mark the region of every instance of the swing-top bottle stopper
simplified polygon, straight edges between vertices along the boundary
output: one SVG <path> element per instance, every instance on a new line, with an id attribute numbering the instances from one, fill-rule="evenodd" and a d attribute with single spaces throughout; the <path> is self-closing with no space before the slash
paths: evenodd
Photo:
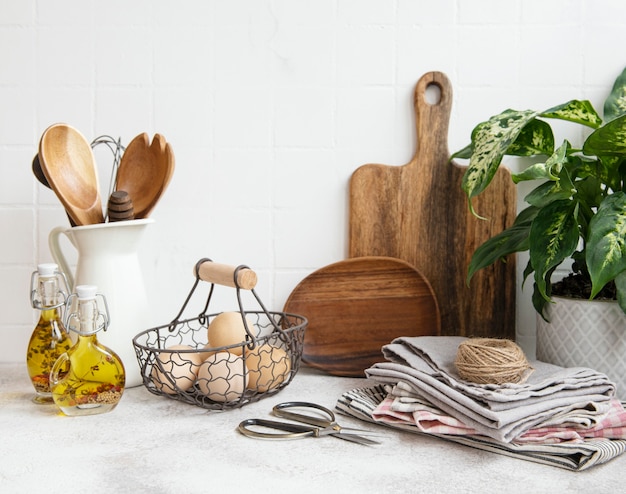
<path id="1" fill-rule="evenodd" d="M 67 296 L 67 281 L 63 273 L 58 270 L 58 265 L 54 263 L 42 263 L 37 265 L 37 270 L 33 271 L 31 278 L 31 284 L 30 295 L 31 305 L 34 309 L 45 310 L 60 307 L 65 304 Z"/>
<path id="2" fill-rule="evenodd" d="M 86 335 L 93 334 L 101 330 L 106 330 L 109 324 L 110 320 L 108 308 L 105 295 L 97 293 L 96 285 L 78 285 L 75 292 L 67 299 L 67 307 L 74 307 L 72 311 L 68 310 L 65 324 L 68 329 L 82 335 Z M 74 306 L 74 299 L 76 299 L 77 307 Z M 101 304 L 97 302 L 100 300 Z"/>

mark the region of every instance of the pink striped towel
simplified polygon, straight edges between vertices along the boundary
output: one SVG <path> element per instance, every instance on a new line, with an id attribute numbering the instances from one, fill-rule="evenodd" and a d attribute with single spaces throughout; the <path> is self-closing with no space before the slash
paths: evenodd
<path id="1" fill-rule="evenodd" d="M 626 411 L 619 400 L 612 399 L 608 411 L 600 417 L 592 426 L 588 427 L 577 425 L 551 425 L 532 428 L 513 440 L 515 444 L 555 444 L 568 441 L 579 442 L 592 438 L 619 439 L 626 439 Z M 398 398 L 388 395 L 376 408 L 372 415 L 376 421 L 393 425 L 401 424 L 414 426 L 423 432 L 432 434 L 453 435 L 480 435 L 477 431 L 421 400 L 417 403 L 412 404 L 412 412 L 402 411 L 402 405 L 396 406 Z"/>

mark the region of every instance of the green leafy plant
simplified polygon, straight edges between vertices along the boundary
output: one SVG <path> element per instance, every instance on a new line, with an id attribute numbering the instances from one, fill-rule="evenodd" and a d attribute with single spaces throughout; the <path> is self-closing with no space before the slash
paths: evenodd
<path id="1" fill-rule="evenodd" d="M 540 182 L 524 199 L 528 206 L 519 213 L 513 225 L 485 242 L 474 252 L 468 269 L 467 284 L 476 272 L 516 252 L 529 251 L 529 261 L 524 272 L 524 282 L 532 273 L 534 277 L 533 303 L 534 309 L 545 318 L 544 308 L 551 299 L 553 285 L 551 279 L 556 268 L 567 259 L 572 259 L 572 274 L 588 281 L 591 288 L 588 298 L 594 299 L 607 285 L 613 285 L 619 305 L 626 314 L 626 69 L 623 69 L 604 105 L 604 122 L 588 100 L 573 100 L 544 111 L 519 111 L 508 109 L 475 126 L 468 146 L 453 154 L 451 158 L 469 158 L 469 164 L 461 184 L 473 213 L 478 216 L 472 205 L 472 198 L 481 193 L 490 183 L 505 155 L 532 157 L 532 163 L 520 173 L 512 174 L 513 182 L 534 181 Z M 575 147 L 566 139 L 557 147 L 550 122 L 553 118 L 584 126 L 590 133 L 580 148 Z"/>

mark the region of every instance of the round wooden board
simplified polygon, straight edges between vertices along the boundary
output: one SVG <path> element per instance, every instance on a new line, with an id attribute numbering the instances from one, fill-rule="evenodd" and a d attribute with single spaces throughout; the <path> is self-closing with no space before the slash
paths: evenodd
<path id="1" fill-rule="evenodd" d="M 440 317 L 436 298 L 429 283 L 418 271 L 405 261 L 388 257 L 368 256 L 349 259 L 326 266 L 312 273 L 300 282 L 291 293 L 284 307 L 284 312 L 302 315 L 308 319 L 302 359 L 304 363 L 333 375 L 365 377 L 364 370 L 382 359 L 381 347 L 398 336 L 440 335 Z"/>

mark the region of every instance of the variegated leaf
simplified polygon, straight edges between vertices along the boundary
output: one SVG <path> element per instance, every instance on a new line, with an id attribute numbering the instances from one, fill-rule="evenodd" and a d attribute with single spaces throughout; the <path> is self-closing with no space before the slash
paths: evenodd
<path id="1" fill-rule="evenodd" d="M 543 296 L 540 292 L 536 282 L 533 287 L 532 299 L 532 303 L 535 310 L 547 323 L 549 320 L 546 314 L 545 308 L 550 301 Z M 546 286 L 550 286 L 549 280 L 551 279 L 552 270 L 546 277 Z"/>
<path id="2" fill-rule="evenodd" d="M 604 116 L 607 121 L 611 121 L 618 117 L 626 114 L 626 68 L 618 77 L 615 82 L 611 92 L 604 104 Z"/>
<path id="3" fill-rule="evenodd" d="M 486 241 L 474 251 L 468 270 L 467 283 L 469 285 L 472 276 L 478 271 L 513 253 L 529 250 L 529 239 L 530 223 L 513 225 L 513 226 L 490 238 Z"/>
<path id="4" fill-rule="evenodd" d="M 592 283 L 592 298 L 597 295 L 604 285 L 626 269 L 626 193 L 618 192 L 605 198 L 600 205 L 596 214 L 591 220 L 589 226 L 589 236 L 586 249 L 586 260 Z"/>
<path id="5" fill-rule="evenodd" d="M 536 119 L 530 121 L 521 131 L 516 139 L 508 148 L 504 154 L 518 156 L 527 156 L 544 155 L 548 156 L 552 154 L 554 150 L 554 136 L 550 125 L 544 121 Z"/>
<path id="6" fill-rule="evenodd" d="M 523 181 L 540 180 L 540 179 L 554 181 L 558 179 L 558 176 L 551 174 L 551 170 L 549 166 L 545 163 L 536 163 L 524 169 L 521 173 L 513 173 L 511 176 L 514 183 L 519 183 Z"/>
<path id="7" fill-rule="evenodd" d="M 525 126 L 536 116 L 537 112 L 529 110 L 523 111 L 507 110 L 502 113 L 492 117 L 486 122 L 479 124 L 473 133 L 474 152 L 471 157 L 469 165 L 463 177 L 462 187 L 470 199 L 484 190 L 491 181 L 497 170 L 503 156 Z"/>
<path id="8" fill-rule="evenodd" d="M 617 299 L 620 306 L 622 310 L 626 313 L 626 270 L 620 273 L 615 279 L 615 282 L 617 294 Z"/>
<path id="9" fill-rule="evenodd" d="M 551 175 L 559 175 L 561 171 L 568 161 L 568 157 L 571 146 L 568 140 L 564 140 L 560 147 L 546 160 L 546 165 L 549 167 Z"/>
<path id="10" fill-rule="evenodd" d="M 546 275 L 574 252 L 577 246 L 579 237 L 578 226 L 575 214 L 576 202 L 569 200 L 557 200 L 549 203 L 539 211 L 531 226 L 530 235 L 531 241 L 530 260 L 535 271 L 535 282 L 539 291 L 544 298 L 548 299 Z"/>
<path id="11" fill-rule="evenodd" d="M 526 280 L 533 272 L 532 264 L 531 263 L 529 259 L 523 272 L 522 281 L 522 288 L 524 285 Z"/>
<path id="12" fill-rule="evenodd" d="M 450 156 L 450 160 L 458 158 L 461 159 L 469 159 L 471 156 L 473 151 L 473 147 L 471 143 L 470 143 L 462 149 L 456 152 Z"/>
<path id="13" fill-rule="evenodd" d="M 518 183 L 522 181 L 542 179 L 554 181 L 558 180 L 558 176 L 568 159 L 567 153 L 570 148 L 569 142 L 566 139 L 563 144 L 547 159 L 545 163 L 537 163 L 529 167 L 520 173 L 516 174 L 512 174 L 512 179 L 514 183 Z"/>
<path id="14" fill-rule="evenodd" d="M 540 114 L 541 117 L 559 119 L 577 123 L 594 128 L 598 128 L 602 124 L 602 120 L 591 103 L 587 100 L 572 100 L 564 104 L 548 109 Z"/>
<path id="15" fill-rule="evenodd" d="M 569 199 L 577 192 L 568 174 L 567 170 L 563 170 L 556 181 L 548 181 L 541 184 L 528 194 L 525 196 L 524 200 L 529 204 L 538 208 L 544 207 L 546 205 L 557 200 Z"/>
<path id="16" fill-rule="evenodd" d="M 520 212 L 517 216 L 513 224 L 509 229 L 504 231 L 488 240 L 475 251 L 471 260 L 468 270 L 467 284 L 477 271 L 512 253 L 528 250 L 529 242 L 530 225 L 538 213 L 538 209 L 531 205 Z"/>
<path id="17" fill-rule="evenodd" d="M 622 156 L 626 155 L 626 114 L 609 122 L 589 135 L 583 146 L 583 151 L 586 155 L 607 156 Z"/>
<path id="18" fill-rule="evenodd" d="M 537 215 L 539 210 L 532 206 L 528 206 L 518 214 L 514 222 L 515 225 L 521 224 L 528 223 L 532 222 Z"/>
<path id="19" fill-rule="evenodd" d="M 607 180 L 608 173 L 607 168 L 603 165 L 604 159 L 602 163 L 596 159 L 589 158 L 579 155 L 574 156 L 570 156 L 569 159 L 570 164 L 569 168 L 574 176 L 580 179 L 590 177 L 598 178 L 604 182 Z M 605 160 L 609 161 L 610 159 Z"/>
<path id="20" fill-rule="evenodd" d="M 597 208 L 604 197 L 603 190 L 603 183 L 595 177 L 589 176 L 581 180 L 577 180 L 576 185 L 576 196 L 579 202 L 583 202 L 588 209 Z"/>

